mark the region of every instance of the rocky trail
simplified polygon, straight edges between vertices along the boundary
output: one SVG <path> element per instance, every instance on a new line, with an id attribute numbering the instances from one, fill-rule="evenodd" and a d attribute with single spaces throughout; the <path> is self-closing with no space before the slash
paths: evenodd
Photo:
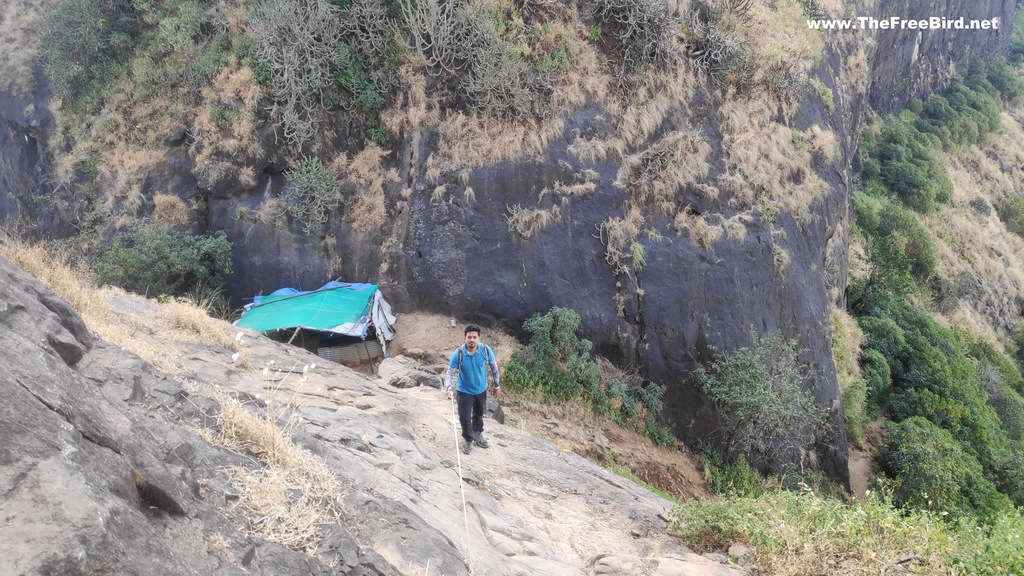
<path id="1" fill-rule="evenodd" d="M 414 379 L 368 376 L 254 334 L 246 334 L 236 356 L 230 348 L 171 342 L 178 370 L 173 375 L 159 371 L 138 356 L 96 339 L 69 305 L 8 261 L 0 259 L 0 373 L 5 401 L 0 409 L 0 572 L 7 574 L 234 574 L 583 575 L 738 575 L 738 568 L 688 552 L 665 529 L 672 503 L 562 447 L 517 428 L 488 420 L 490 447 L 464 456 L 456 451 L 450 401 L 437 389 Z M 230 450 L 214 440 L 227 424 L 221 417 L 229 398 L 237 398 L 251 415 L 274 413 L 295 444 L 313 455 L 335 479 L 334 496 L 311 503 L 300 498 L 306 486 L 285 482 L 276 493 L 268 487 L 275 473 L 262 449 Z M 160 340 L 160 332 L 140 328 L 130 317 L 149 314 L 156 303 L 121 297 L 111 299 L 126 328 L 138 331 L 138 338 Z M 313 537 L 290 547 L 268 541 L 259 530 L 305 519 Z M 285 513 L 277 519 L 256 514 L 246 507 L 257 496 L 278 503 Z M 431 372 L 407 358 L 404 369 L 423 375 Z M 415 383 L 402 389 L 388 383 Z"/>

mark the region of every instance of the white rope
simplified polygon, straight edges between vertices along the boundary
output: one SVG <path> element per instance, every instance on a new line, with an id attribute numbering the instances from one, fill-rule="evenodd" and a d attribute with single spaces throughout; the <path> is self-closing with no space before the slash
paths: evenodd
<path id="1" fill-rule="evenodd" d="M 461 459 L 459 443 L 459 436 L 456 424 L 458 417 L 456 411 L 454 393 L 451 400 L 453 419 L 452 418 L 453 430 L 453 434 L 455 442 L 455 451 L 457 460 L 459 476 L 459 483 L 462 500 L 462 504 L 464 515 L 464 519 L 466 532 L 464 544 L 469 558 L 469 562 L 472 566 L 472 552 L 470 546 L 470 534 L 468 520 L 468 515 L 461 464 Z"/>

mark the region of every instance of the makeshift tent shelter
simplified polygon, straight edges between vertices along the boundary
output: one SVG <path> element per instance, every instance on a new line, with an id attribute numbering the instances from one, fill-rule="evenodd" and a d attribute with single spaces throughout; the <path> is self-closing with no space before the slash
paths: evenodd
<path id="1" fill-rule="evenodd" d="M 331 282 L 316 290 L 303 292 L 292 288 L 282 288 L 267 296 L 256 296 L 235 325 L 260 331 L 268 334 L 290 330 L 293 338 L 301 330 L 318 332 L 322 337 L 317 351 L 319 355 L 338 361 L 330 350 L 355 338 L 364 341 L 372 333 L 379 342 L 381 354 L 386 355 L 386 342 L 393 339 L 395 319 L 376 284 Z"/>

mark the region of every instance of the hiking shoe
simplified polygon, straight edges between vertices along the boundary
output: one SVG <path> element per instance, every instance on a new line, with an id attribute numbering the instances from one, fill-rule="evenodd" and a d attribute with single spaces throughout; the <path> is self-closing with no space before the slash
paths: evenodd
<path id="1" fill-rule="evenodd" d="M 481 432 L 476 432 L 473 437 L 474 444 L 482 448 L 490 448 L 488 443 L 483 437 Z"/>
<path id="2" fill-rule="evenodd" d="M 462 450 L 464 454 L 470 454 L 472 447 L 472 441 L 469 440 L 465 440 L 463 444 Z"/>

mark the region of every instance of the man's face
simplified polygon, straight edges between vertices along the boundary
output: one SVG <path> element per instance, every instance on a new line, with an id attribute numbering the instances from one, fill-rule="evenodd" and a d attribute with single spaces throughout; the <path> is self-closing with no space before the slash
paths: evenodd
<path id="1" fill-rule="evenodd" d="M 466 346 L 467 350 L 471 352 L 475 350 L 480 339 L 479 333 L 474 331 L 470 331 L 465 334 L 465 338 Z"/>

